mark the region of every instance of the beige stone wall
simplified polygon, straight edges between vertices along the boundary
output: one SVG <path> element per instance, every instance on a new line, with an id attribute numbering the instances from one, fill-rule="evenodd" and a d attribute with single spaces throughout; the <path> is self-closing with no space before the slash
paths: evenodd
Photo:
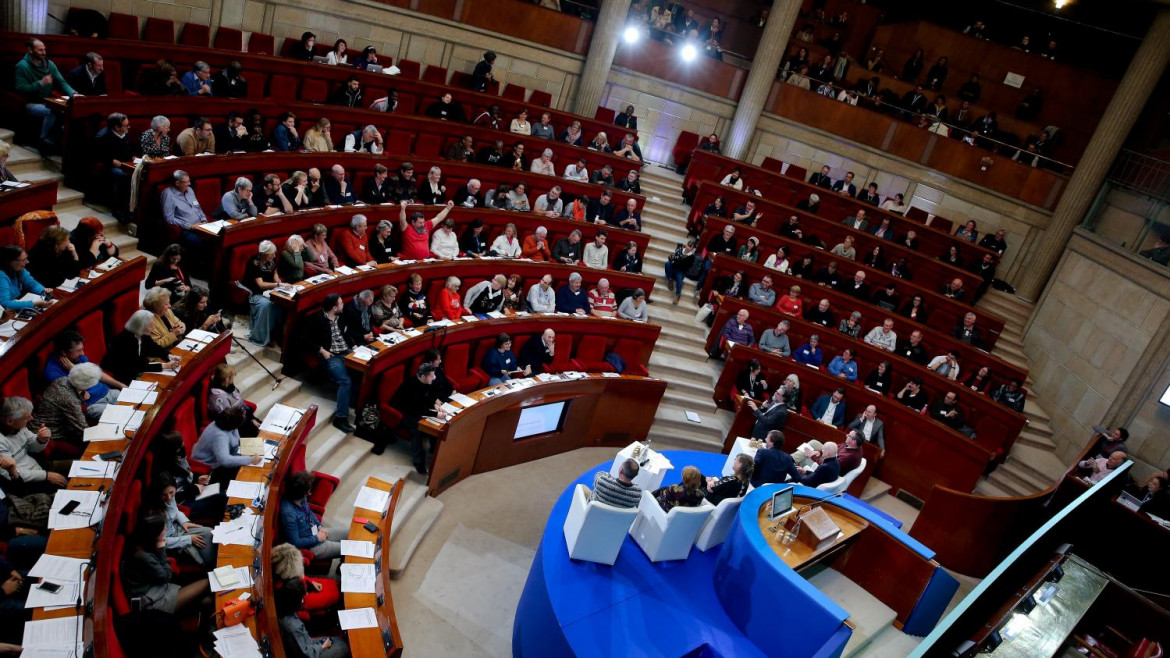
<path id="1" fill-rule="evenodd" d="M 1120 188 L 1111 188 L 1101 199 L 1093 217 L 1092 228 L 1093 232 L 1111 242 L 1140 251 L 1152 247 L 1156 239 L 1158 233 L 1170 232 L 1170 206 L 1163 202 Z M 1158 226 L 1152 231 L 1146 231 L 1148 218 L 1153 218 Z"/>
<path id="2" fill-rule="evenodd" d="M 1102 422 L 1121 395 L 1133 394 L 1125 387 L 1139 361 L 1152 358 L 1167 359 L 1151 343 L 1162 330 L 1170 310 L 1170 286 L 1165 275 L 1139 264 L 1094 236 L 1078 231 L 1073 237 L 1036 309 L 1025 337 L 1025 346 L 1031 361 L 1035 392 L 1051 414 L 1058 445 L 1058 456 L 1070 461 L 1093 433 L 1091 427 Z M 1146 404 L 1131 427 L 1131 448 L 1144 467 L 1165 460 L 1170 444 L 1164 421 L 1158 429 L 1158 418 L 1166 419 L 1164 412 L 1146 409 Z M 1119 418 L 1118 423 L 1127 423 L 1129 418 Z"/>
<path id="3" fill-rule="evenodd" d="M 1160 397 L 1170 386 L 1170 358 L 1167 358 L 1168 365 L 1164 367 L 1161 376 L 1143 398 L 1137 413 L 1132 420 L 1128 421 L 1127 426 L 1131 433 L 1131 441 L 1139 459 L 1154 470 L 1164 470 L 1170 467 L 1170 434 L 1167 430 L 1170 426 L 1170 407 L 1159 402 Z"/>
<path id="4" fill-rule="evenodd" d="M 1009 247 L 996 275 L 1010 282 L 1014 279 L 1021 265 L 1016 259 L 1047 225 L 1050 215 L 975 186 L 925 170 L 919 165 L 901 160 L 874 149 L 845 142 L 838 137 L 818 131 L 771 114 L 764 114 L 749 151 L 751 162 L 758 164 L 770 157 L 814 171 L 825 165 L 832 167 L 837 178 L 852 170 L 859 189 L 873 182 L 877 182 L 879 192 L 883 197 L 903 193 L 908 204 L 949 219 L 959 225 L 970 219 L 976 220 L 981 234 L 1004 228 Z"/>

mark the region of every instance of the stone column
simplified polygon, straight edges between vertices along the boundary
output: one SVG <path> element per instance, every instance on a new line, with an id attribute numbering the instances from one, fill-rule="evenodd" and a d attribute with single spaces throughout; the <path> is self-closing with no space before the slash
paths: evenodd
<path id="1" fill-rule="evenodd" d="M 0 3 L 0 29 L 5 31 L 44 34 L 47 30 L 47 21 L 49 8 L 47 0 L 7 0 Z"/>
<path id="2" fill-rule="evenodd" d="M 585 56 L 585 62 L 578 82 L 572 112 L 587 117 L 594 117 L 612 66 L 617 46 L 624 30 L 631 0 L 605 0 L 601 4 L 600 13 L 595 24 L 589 48 Z"/>
<path id="3" fill-rule="evenodd" d="M 767 21 L 736 109 L 723 150 L 724 155 L 738 159 L 745 159 L 747 148 L 755 132 L 758 121 L 787 48 L 788 39 L 801 5 L 800 0 L 776 0 Z"/>
<path id="4" fill-rule="evenodd" d="M 1047 283 L 1076 226 L 1080 225 L 1089 209 L 1121 147 L 1160 79 L 1170 57 L 1170 9 L 1163 8 L 1157 14 L 1083 153 L 1043 235 L 1038 238 L 1024 260 L 1028 264 L 1022 273 L 1016 293 L 1025 300 L 1036 301 Z"/>

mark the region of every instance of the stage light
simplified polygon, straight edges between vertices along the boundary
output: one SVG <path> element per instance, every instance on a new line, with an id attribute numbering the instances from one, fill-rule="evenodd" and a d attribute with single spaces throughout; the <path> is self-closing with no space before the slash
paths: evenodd
<path id="1" fill-rule="evenodd" d="M 636 43 L 640 37 L 640 31 L 634 27 L 627 27 L 623 33 L 623 37 L 626 43 L 631 44 Z"/>
<path id="2" fill-rule="evenodd" d="M 697 56 L 697 50 L 692 44 L 687 44 L 682 48 L 681 52 L 681 56 L 684 61 L 689 62 L 693 61 Z"/>

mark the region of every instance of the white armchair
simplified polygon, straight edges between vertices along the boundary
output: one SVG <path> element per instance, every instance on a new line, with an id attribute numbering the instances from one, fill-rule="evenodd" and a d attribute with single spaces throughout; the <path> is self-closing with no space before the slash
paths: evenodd
<path id="1" fill-rule="evenodd" d="M 705 499 L 699 507 L 676 507 L 665 513 L 654 497 L 649 491 L 643 490 L 637 518 L 628 532 L 643 550 L 652 562 L 686 559 L 704 522 L 715 508 Z"/>
<path id="2" fill-rule="evenodd" d="M 743 499 L 743 497 L 725 499 L 716 505 L 700 529 L 695 545 L 700 550 L 705 552 L 723 542 L 733 524 Z"/>
<path id="3" fill-rule="evenodd" d="M 816 489 L 833 494 L 843 492 L 847 485 L 846 477 L 842 476 L 831 482 L 817 485 Z"/>
<path id="4" fill-rule="evenodd" d="M 850 488 L 858 476 L 865 470 L 867 463 L 866 459 L 862 458 L 858 466 L 844 475 L 845 482 L 840 491 L 844 491 Z"/>
<path id="5" fill-rule="evenodd" d="M 638 508 L 619 508 L 603 503 L 590 500 L 591 491 L 586 485 L 578 484 L 574 490 L 569 511 L 563 529 L 568 548 L 570 558 L 594 562 L 612 566 L 616 560 L 627 533 L 638 514 Z"/>

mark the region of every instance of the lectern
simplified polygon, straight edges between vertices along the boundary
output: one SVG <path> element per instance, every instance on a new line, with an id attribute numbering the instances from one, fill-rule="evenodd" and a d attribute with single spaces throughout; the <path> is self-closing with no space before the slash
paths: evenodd
<path id="1" fill-rule="evenodd" d="M 797 539 L 813 551 L 817 551 L 833 543 L 841 531 L 839 527 L 822 508 L 817 507 L 802 515 L 798 522 Z"/>

